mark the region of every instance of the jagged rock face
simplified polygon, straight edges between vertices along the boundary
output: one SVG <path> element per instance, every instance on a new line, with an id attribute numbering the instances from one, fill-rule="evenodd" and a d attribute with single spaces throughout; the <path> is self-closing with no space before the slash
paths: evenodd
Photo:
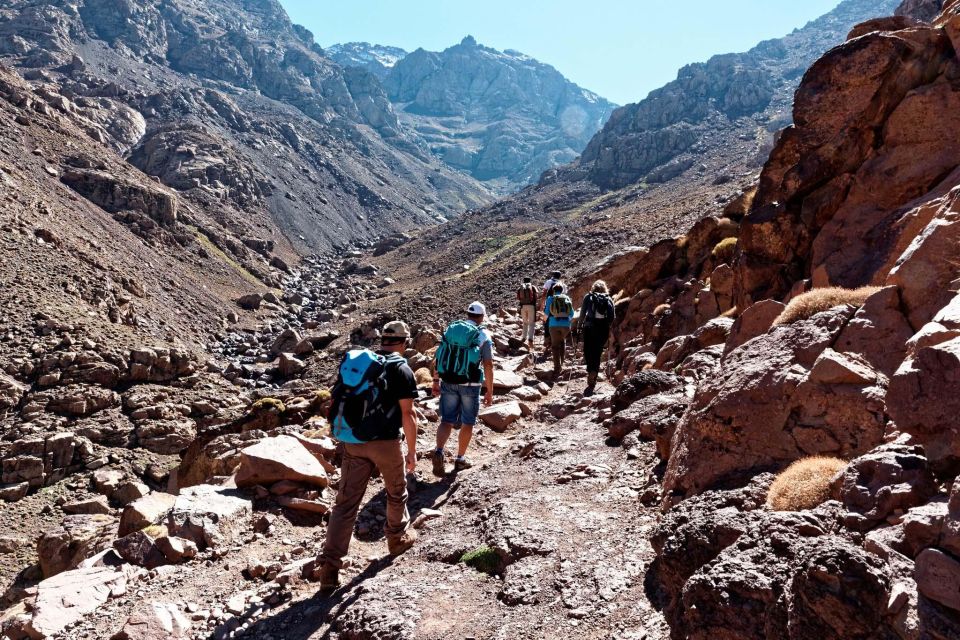
<path id="1" fill-rule="evenodd" d="M 392 68 L 409 53 L 401 48 L 361 42 L 353 42 L 349 43 L 338 44 L 325 48 L 325 55 L 343 67 L 361 67 L 382 81 L 386 78 Z"/>
<path id="2" fill-rule="evenodd" d="M 787 111 L 800 75 L 822 53 L 842 40 L 853 25 L 869 18 L 890 13 L 897 6 L 895 1 L 846 0 L 832 12 L 783 38 L 763 42 L 746 53 L 715 56 L 706 62 L 689 65 L 681 69 L 676 80 L 653 92 L 644 100 L 618 109 L 585 149 L 578 163 L 594 183 L 607 188 L 618 188 L 637 181 L 660 182 L 678 175 L 694 164 L 696 157 L 736 136 L 757 139 L 762 148 L 777 130 L 789 122 Z M 723 131 L 731 131 L 730 136 L 716 135 Z"/>
<path id="3" fill-rule="evenodd" d="M 911 324 L 915 331 L 949 300 L 949 288 L 956 271 L 940 249 L 950 250 L 956 196 L 950 189 L 960 183 L 958 142 L 960 95 L 952 81 L 960 71 L 952 40 L 957 18 L 942 18 L 943 26 L 922 26 L 866 33 L 831 51 L 810 68 L 798 90 L 794 110 L 795 125 L 785 131 L 763 171 L 751 213 L 745 218 L 741 240 L 742 255 L 736 266 L 740 304 L 785 294 L 798 279 L 811 278 L 814 286 L 853 286 L 888 283 L 902 285 Z M 924 278 L 931 296 L 919 296 L 907 273 Z"/>
<path id="4" fill-rule="evenodd" d="M 506 191 L 535 181 L 544 170 L 573 160 L 594 133 L 603 125 L 614 106 L 602 98 L 573 84 L 553 68 L 516 51 L 500 52 L 480 45 L 470 36 L 459 44 L 438 53 L 419 49 L 396 63 L 384 80 L 384 87 L 400 113 L 401 120 L 418 131 L 433 151 L 447 163 Z"/>
<path id="5" fill-rule="evenodd" d="M 274 240 L 282 234 L 301 250 L 312 250 L 407 229 L 485 203 L 490 195 L 483 186 L 434 160 L 420 137 L 403 129 L 379 81 L 363 69 L 344 69 L 326 57 L 307 30 L 293 26 L 279 3 L 266 1 L 197 3 L 193 0 L 133 2 L 129 0 L 86 0 L 75 5 L 37 6 L 25 1 L 9 2 L 0 12 L 0 56 L 55 96 L 53 107 L 75 116 L 94 139 L 126 155 L 135 166 L 205 203 L 225 200 L 247 212 L 255 209 L 272 217 Z"/>

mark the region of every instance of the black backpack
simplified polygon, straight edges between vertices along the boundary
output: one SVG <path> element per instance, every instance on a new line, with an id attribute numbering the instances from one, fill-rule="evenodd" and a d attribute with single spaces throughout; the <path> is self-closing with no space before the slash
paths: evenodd
<path id="1" fill-rule="evenodd" d="M 609 325 L 614 320 L 615 314 L 615 307 L 612 299 L 609 295 L 596 293 L 589 293 L 585 299 L 582 313 L 584 326 Z"/>

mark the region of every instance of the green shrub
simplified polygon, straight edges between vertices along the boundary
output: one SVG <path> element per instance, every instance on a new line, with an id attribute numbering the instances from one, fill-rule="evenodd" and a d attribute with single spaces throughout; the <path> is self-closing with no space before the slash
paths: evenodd
<path id="1" fill-rule="evenodd" d="M 729 237 L 722 240 L 715 245 L 711 252 L 712 257 L 719 263 L 731 264 L 735 254 L 738 241 L 737 237 Z"/>
<path id="2" fill-rule="evenodd" d="M 798 321 L 807 319 L 818 313 L 841 305 L 848 304 L 859 307 L 863 305 L 868 297 L 879 290 L 879 287 L 866 286 L 855 289 L 835 287 L 816 288 L 801 294 L 792 299 L 784 310 L 774 322 L 773 326 L 787 325 Z"/>
<path id="3" fill-rule="evenodd" d="M 460 562 L 481 572 L 490 575 L 494 575 L 499 573 L 501 569 L 501 559 L 498 553 L 493 549 L 485 545 L 480 546 L 463 554 L 460 559 Z"/>
<path id="4" fill-rule="evenodd" d="M 838 472 L 845 468 L 847 464 L 844 460 L 832 457 L 816 456 L 798 460 L 789 466 L 777 476 L 768 491 L 767 506 L 776 511 L 796 511 L 815 508 L 830 498 L 830 489 L 832 481 Z"/>

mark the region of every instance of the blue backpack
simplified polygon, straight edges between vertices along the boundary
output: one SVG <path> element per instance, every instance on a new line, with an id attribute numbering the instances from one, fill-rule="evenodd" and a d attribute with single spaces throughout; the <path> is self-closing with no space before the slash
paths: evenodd
<path id="1" fill-rule="evenodd" d="M 441 343 L 436 353 L 436 367 L 439 377 L 448 384 L 456 384 L 479 383 L 483 381 L 483 372 L 480 365 L 481 359 L 481 347 L 484 338 L 481 327 L 469 321 L 462 320 L 451 323 L 444 333 Z"/>
<path id="2" fill-rule="evenodd" d="M 383 403 L 384 394 L 388 389 L 387 371 L 389 366 L 405 362 L 400 355 L 381 356 L 367 349 L 349 350 L 344 356 L 339 368 L 338 378 L 332 392 L 332 401 L 329 413 L 329 418 L 334 436 L 343 443 L 358 444 L 375 440 L 396 438 L 389 427 L 390 420 L 399 407 L 396 403 L 386 408 Z"/>

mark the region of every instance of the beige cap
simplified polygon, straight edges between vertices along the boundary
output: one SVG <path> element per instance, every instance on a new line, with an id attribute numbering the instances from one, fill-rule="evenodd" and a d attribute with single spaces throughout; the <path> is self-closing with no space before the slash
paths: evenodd
<path id="1" fill-rule="evenodd" d="M 391 321 L 384 326 L 381 333 L 381 338 L 410 338 L 410 333 L 408 325 L 402 321 Z"/>

